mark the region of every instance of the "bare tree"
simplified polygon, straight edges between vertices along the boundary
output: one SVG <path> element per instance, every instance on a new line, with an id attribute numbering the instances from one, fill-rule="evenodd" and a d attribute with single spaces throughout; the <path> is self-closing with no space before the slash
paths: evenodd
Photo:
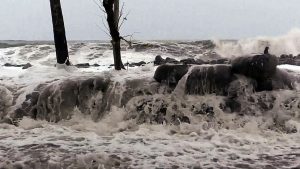
<path id="1" fill-rule="evenodd" d="M 56 52 L 57 63 L 59 64 L 63 64 L 70 65 L 69 58 L 68 47 L 65 33 L 65 29 L 63 15 L 60 0 L 50 0 L 50 2 L 52 18 L 53 27 L 54 37 Z"/>
<path id="2" fill-rule="evenodd" d="M 119 4 L 119 0 L 103 0 L 103 6 L 107 15 L 107 21 L 109 29 L 109 32 L 112 39 L 111 42 L 113 47 L 114 65 L 116 70 L 118 70 L 125 69 L 121 58 L 121 51 L 120 42 L 122 38 L 120 35 L 119 31 L 120 11 Z"/>

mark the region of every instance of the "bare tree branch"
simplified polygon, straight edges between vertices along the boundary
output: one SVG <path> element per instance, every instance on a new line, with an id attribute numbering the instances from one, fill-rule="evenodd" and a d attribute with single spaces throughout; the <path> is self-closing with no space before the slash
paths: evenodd
<path id="1" fill-rule="evenodd" d="M 99 4 L 98 3 L 96 0 L 93 0 L 93 1 L 98 7 L 102 12 L 106 13 L 102 6 Z M 100 0 L 99 0 L 100 2 L 102 1 Z"/>
<path id="2" fill-rule="evenodd" d="M 108 32 L 103 29 L 98 25 L 96 23 L 96 26 L 100 29 L 110 38 L 111 38 L 111 36 Z"/>
<path id="3" fill-rule="evenodd" d="M 123 12 L 125 4 L 123 1 L 123 3 L 120 11 L 119 20 L 118 18 L 118 22 L 119 24 L 121 19 L 123 15 L 124 10 Z"/>
<path id="4" fill-rule="evenodd" d="M 103 19 L 104 18 L 100 18 L 102 19 L 102 23 L 105 28 L 106 28 L 107 32 L 109 32 L 110 31 L 108 27 L 105 23 Z"/>
<path id="5" fill-rule="evenodd" d="M 122 26 L 127 19 L 127 18 L 130 13 L 129 11 L 122 20 L 120 24 L 119 23 L 119 28 L 118 29 L 120 30 Z"/>
<path id="6" fill-rule="evenodd" d="M 124 37 L 120 37 L 120 39 L 124 41 L 128 44 L 131 49 L 132 47 L 132 41 L 130 40 L 125 39 Z"/>

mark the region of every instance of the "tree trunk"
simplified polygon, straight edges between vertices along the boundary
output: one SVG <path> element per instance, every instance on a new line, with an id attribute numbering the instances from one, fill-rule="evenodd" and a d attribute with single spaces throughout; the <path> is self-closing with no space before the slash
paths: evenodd
<path id="1" fill-rule="evenodd" d="M 119 0 L 114 0 L 114 15 L 115 19 L 114 17 L 116 23 L 115 24 L 117 30 L 119 31 L 119 21 L 120 13 Z"/>
<path id="2" fill-rule="evenodd" d="M 69 58 L 67 42 L 65 33 L 65 29 L 63 15 L 62 11 L 61 6 L 60 0 L 50 0 L 51 11 L 52 17 L 53 29 L 54 35 L 54 39 L 56 51 L 57 64 L 63 64 L 70 65 Z"/>
<path id="3" fill-rule="evenodd" d="M 120 70 L 125 68 L 122 62 L 121 57 L 121 53 L 120 40 L 121 40 L 118 28 L 118 20 L 119 16 L 117 17 L 116 18 L 116 14 L 119 13 L 119 9 L 114 9 L 118 7 L 119 0 L 103 0 L 103 5 L 107 14 L 107 20 L 110 32 L 111 38 L 112 36 L 112 41 L 111 41 L 113 48 L 114 61 L 114 65 L 116 70 Z M 114 3 L 117 2 L 117 4 Z"/>

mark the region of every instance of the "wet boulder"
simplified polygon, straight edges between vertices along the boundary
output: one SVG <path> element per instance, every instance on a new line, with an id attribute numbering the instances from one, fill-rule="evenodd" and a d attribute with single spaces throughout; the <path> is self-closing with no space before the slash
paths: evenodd
<path id="1" fill-rule="evenodd" d="M 181 63 L 189 65 L 201 65 L 206 63 L 204 61 L 200 59 L 196 59 L 196 60 L 192 58 L 186 58 L 188 59 L 184 59 L 180 60 L 180 64 Z"/>
<path id="2" fill-rule="evenodd" d="M 170 86 L 175 87 L 178 83 L 181 78 L 188 72 L 189 68 L 189 66 L 187 65 L 162 65 L 158 67 L 155 73 L 154 78 L 157 82 L 168 84 Z"/>
<path id="3" fill-rule="evenodd" d="M 279 63 L 280 65 L 285 64 L 295 65 L 300 66 L 300 54 L 296 56 L 290 55 L 284 55 L 286 54 L 282 55 L 279 57 Z"/>
<path id="4" fill-rule="evenodd" d="M 53 83 L 49 85 L 44 89 L 41 91 L 39 96 L 38 101 L 35 107 L 34 113 L 32 114 L 33 118 L 41 119 L 46 120 L 52 122 L 57 122 L 62 119 L 70 119 L 72 114 L 71 114 L 73 110 L 76 105 L 76 99 L 78 94 L 77 83 L 74 81 L 69 80 L 60 83 L 58 82 Z"/>
<path id="5" fill-rule="evenodd" d="M 258 91 L 263 91 L 267 90 L 268 91 L 273 90 L 272 83 L 272 79 L 275 75 L 277 70 L 278 60 L 276 56 L 271 55 L 267 54 L 262 54 L 264 55 L 257 55 L 253 56 L 241 57 L 237 58 L 232 61 L 232 69 L 233 73 L 245 75 L 245 76 L 256 80 L 256 85 L 255 90 Z"/>
<path id="6" fill-rule="evenodd" d="M 5 115 L 9 112 L 7 112 L 10 106 L 12 106 L 13 100 L 13 96 L 11 92 L 5 87 L 4 86 L 0 86 L 0 121 Z"/>
<path id="7" fill-rule="evenodd" d="M 142 66 L 147 64 L 147 63 L 143 61 L 139 61 L 141 62 L 131 63 L 130 62 L 129 67 L 132 67 L 139 66 L 137 67 Z M 126 65 L 125 64 L 125 66 L 126 66 Z"/>
<path id="8" fill-rule="evenodd" d="M 173 58 L 168 57 L 165 59 L 166 63 L 177 64 L 181 63 L 177 60 Z"/>
<path id="9" fill-rule="evenodd" d="M 212 64 L 228 64 L 231 62 L 227 59 L 223 58 L 222 59 L 218 59 L 212 60 L 208 63 Z"/>
<path id="10" fill-rule="evenodd" d="M 134 79 L 126 80 L 122 87 L 124 90 L 121 97 L 121 102 L 120 100 L 121 105 L 119 106 L 123 107 L 126 106 L 126 105 L 131 98 L 138 96 L 148 96 L 153 95 L 159 93 L 165 93 L 167 89 L 163 88 L 161 88 L 161 85 L 157 82 L 152 79 L 148 78 L 144 78 L 140 79 Z"/>
<path id="11" fill-rule="evenodd" d="M 61 120 L 67 120 L 71 118 L 74 112 L 74 109 L 78 109 L 82 113 L 87 115 L 91 115 L 92 119 L 96 121 L 100 117 L 102 116 L 104 112 L 108 110 L 107 102 L 108 92 L 107 92 L 110 85 L 110 80 L 105 78 L 99 77 L 93 77 L 89 78 L 79 78 L 59 80 L 38 86 L 32 93 L 27 95 L 25 100 L 15 112 L 11 114 L 11 119 L 19 119 L 24 116 L 28 116 L 34 119 L 39 119 L 46 120 L 52 122 L 57 122 Z"/>
<path id="12" fill-rule="evenodd" d="M 23 69 L 27 69 L 33 66 L 29 63 L 28 63 L 26 64 L 21 68 Z"/>
<path id="13" fill-rule="evenodd" d="M 196 60 L 192 58 L 186 58 L 188 59 L 184 59 L 180 60 L 180 63 L 187 64 L 197 64 Z"/>
<path id="14" fill-rule="evenodd" d="M 168 57 L 165 59 L 164 59 L 159 55 L 158 54 L 155 58 L 154 63 L 154 65 L 162 65 L 167 63 L 174 64 L 178 64 L 181 62 L 173 58 Z"/>
<path id="15" fill-rule="evenodd" d="M 189 94 L 194 94 L 203 95 L 208 94 L 227 95 L 230 82 L 234 80 L 235 78 L 231 70 L 232 69 L 230 65 L 203 65 L 199 66 L 193 67 L 193 70 L 191 70 L 190 74 L 187 78 L 186 85 L 186 93 Z"/>
<path id="16" fill-rule="evenodd" d="M 159 55 L 158 54 L 155 58 L 154 63 L 154 65 L 161 65 L 166 63 L 165 59 L 164 59 Z"/>
<path id="17" fill-rule="evenodd" d="M 272 78 L 272 88 L 273 90 L 282 89 L 288 89 L 292 90 L 295 89 L 295 83 L 297 80 L 297 78 L 291 74 L 284 70 L 278 69 L 276 69 L 276 73 L 275 74 Z"/>
<path id="18" fill-rule="evenodd" d="M 232 69 L 233 73 L 245 75 L 246 76 L 257 80 L 258 81 L 262 81 L 266 79 L 270 79 L 272 77 L 276 74 L 276 68 L 278 64 L 278 60 L 276 56 L 265 54 L 263 55 L 257 55 L 253 56 L 241 57 L 237 58 L 232 61 Z"/>
<path id="19" fill-rule="evenodd" d="M 78 68 L 89 68 L 90 66 L 90 64 L 88 63 L 82 63 L 74 65 Z"/>

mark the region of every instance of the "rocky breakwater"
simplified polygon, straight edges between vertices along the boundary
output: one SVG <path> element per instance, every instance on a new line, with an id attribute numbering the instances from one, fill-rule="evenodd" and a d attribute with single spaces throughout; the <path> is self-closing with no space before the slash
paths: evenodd
<path id="1" fill-rule="evenodd" d="M 2 122 L 9 122 L 17 125 L 19 119 L 22 119 L 24 116 L 40 120 L 46 120 L 52 122 L 71 119 L 75 111 L 80 112 L 85 115 L 90 116 L 93 121 L 98 121 L 110 111 L 112 106 L 120 107 L 124 107 L 131 98 L 139 96 L 152 95 L 159 93 L 163 93 L 167 92 L 167 88 L 162 86 L 152 78 L 131 79 L 125 80 L 115 80 L 109 75 L 105 76 L 77 77 L 55 80 L 37 85 L 33 91 L 26 95 L 24 102 L 20 105 L 14 105 L 12 110 L 8 111 L 8 107 L 13 106 L 11 105 L 12 99 L 3 103 L 3 100 L 8 100 L 5 97 L 0 103 L 0 111 L 3 115 Z M 4 88 L 0 90 L 0 96 L 3 97 L 7 95 L 8 90 Z"/>
<path id="2" fill-rule="evenodd" d="M 288 55 L 284 54 L 285 55 L 281 55 L 279 58 L 279 63 L 280 65 L 284 64 L 295 65 L 300 66 L 300 54 L 296 56 L 292 55 L 293 54 Z"/>
<path id="3" fill-rule="evenodd" d="M 295 86 L 298 78 L 294 75 L 277 68 L 278 60 L 276 56 L 265 54 L 267 55 L 260 55 L 241 57 L 232 60 L 231 64 L 199 65 L 188 65 L 168 64 L 159 66 L 156 71 L 154 77 L 157 81 L 174 89 L 173 93 L 176 94 L 178 101 L 183 95 L 204 96 L 192 103 L 185 100 L 184 103 L 177 104 L 177 109 L 189 107 L 189 114 L 199 113 L 205 115 L 213 115 L 218 111 L 225 113 L 235 113 L 239 116 L 262 116 L 268 114 L 273 117 L 273 123 L 282 127 L 286 121 L 281 118 L 283 114 L 292 118 L 297 118 L 297 112 L 300 108 L 300 96 L 297 94 Z M 217 105 L 206 100 L 212 96 L 221 98 Z M 179 88 L 184 91 L 179 98 L 177 93 Z M 287 131 L 294 131 L 294 128 Z"/>
<path id="4" fill-rule="evenodd" d="M 116 78 L 111 75 L 87 77 L 74 77 L 56 80 L 38 85 L 31 93 L 27 95 L 24 102 L 20 105 L 15 105 L 13 109 L 9 108 L 11 103 L 4 103 L 1 110 L 6 111 L 4 119 L 6 123 L 11 118 L 11 123 L 16 124 L 18 120 L 25 116 L 33 118 L 55 122 L 71 119 L 75 112 L 79 112 L 89 117 L 94 121 L 98 121 L 111 112 L 113 106 L 125 110 L 126 114 L 123 120 L 136 120 L 137 124 L 143 123 L 158 124 L 171 124 L 178 125 L 182 123 L 201 123 L 204 121 L 213 122 L 214 125 L 232 127 L 230 122 L 226 121 L 222 114 L 235 114 L 237 119 L 243 116 L 262 116 L 266 120 L 271 118 L 270 125 L 278 125 L 288 132 L 294 131 L 294 128 L 289 128 L 283 127 L 288 120 L 294 118 L 298 118 L 297 113 L 300 107 L 300 98 L 295 89 L 294 85 L 297 79 L 294 75 L 276 68 L 277 61 L 275 56 L 267 55 L 257 55 L 239 58 L 231 61 L 231 64 L 216 64 L 212 65 L 208 64 L 199 65 L 179 64 L 168 64 L 162 65 L 157 68 L 153 78 L 148 76 L 141 78 L 134 77 L 130 78 Z M 234 125 L 245 125 L 245 122 L 241 122 Z"/>

